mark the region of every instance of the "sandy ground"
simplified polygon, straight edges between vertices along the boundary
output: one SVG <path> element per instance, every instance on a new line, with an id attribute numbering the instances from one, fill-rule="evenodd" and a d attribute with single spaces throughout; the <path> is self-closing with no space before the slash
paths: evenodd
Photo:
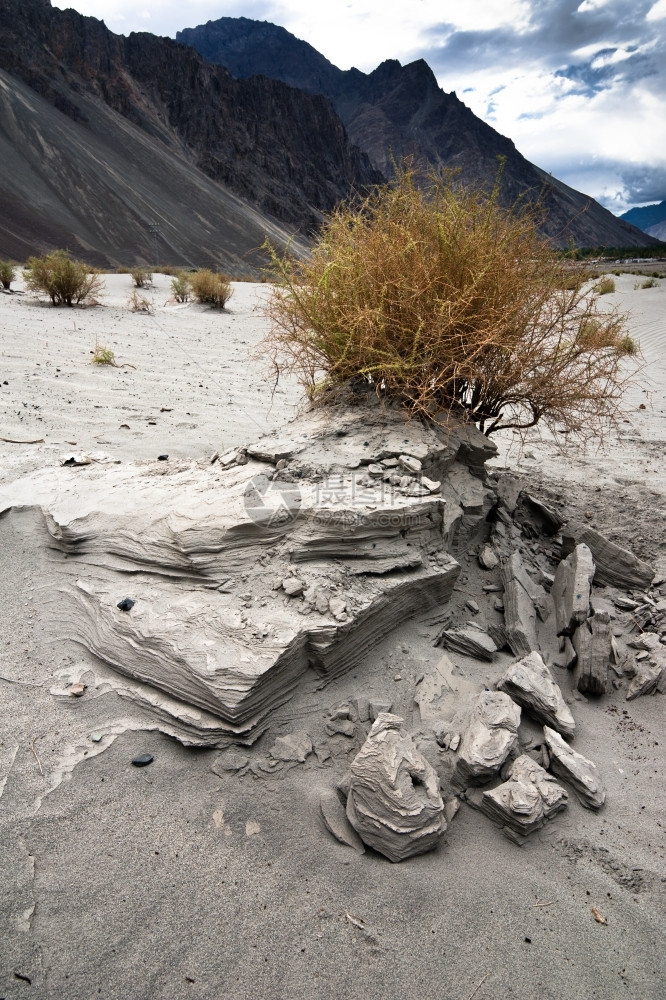
<path id="1" fill-rule="evenodd" d="M 57 700 L 49 692 L 56 671 L 83 658 L 67 639 L 54 643 L 39 614 L 53 568 L 29 510 L 0 518 L 3 572 L 0 605 L 0 864 L 0 997 L 126 1000 L 270 1000 L 422 997 L 434 1000 L 663 998 L 666 980 L 663 929 L 666 912 L 665 817 L 666 703 L 661 695 L 626 702 L 621 689 L 594 703 L 573 695 L 567 676 L 558 676 L 577 720 L 576 748 L 598 763 L 608 788 L 607 806 L 595 815 L 575 802 L 520 849 L 482 816 L 463 806 L 436 852 L 396 866 L 370 852 L 360 856 L 331 840 L 318 821 L 318 798 L 346 772 L 354 750 L 343 736 L 329 740 L 332 756 L 259 777 L 212 771 L 219 751 L 194 751 L 138 725 L 94 757 L 94 730 L 129 711 L 114 694 L 91 689 L 80 699 Z M 0 486 L 75 449 L 105 461 L 201 460 L 288 420 L 300 400 L 296 386 L 284 384 L 273 397 L 251 353 L 266 329 L 260 306 L 265 286 L 237 284 L 227 313 L 169 303 L 169 280 L 160 276 L 151 292 L 153 316 L 129 312 L 130 278 L 111 275 L 98 309 L 55 310 L 21 295 L 0 295 L 0 436 L 37 444 L 0 443 Z M 626 423 L 604 452 L 562 453 L 560 442 L 534 435 L 522 446 L 504 439 L 496 465 L 516 467 L 537 494 L 554 499 L 666 569 L 664 443 L 666 439 L 666 280 L 655 289 L 634 290 L 635 277 L 622 275 L 610 300 L 631 311 L 630 329 L 642 342 L 651 394 L 638 388 L 628 395 Z M 312 675 L 248 755 L 260 763 L 276 735 L 299 729 L 321 735 L 326 711 L 355 694 L 385 697 L 412 724 L 414 681 L 440 654 L 431 644 L 437 629 L 423 620 L 402 625 L 349 674 L 320 691 Z M 88 364 L 96 341 L 135 368 L 101 368 Z M 146 750 L 156 758 L 149 768 L 133 769 L 130 758 Z M 605 927 L 593 920 L 592 905 L 607 918 Z"/>

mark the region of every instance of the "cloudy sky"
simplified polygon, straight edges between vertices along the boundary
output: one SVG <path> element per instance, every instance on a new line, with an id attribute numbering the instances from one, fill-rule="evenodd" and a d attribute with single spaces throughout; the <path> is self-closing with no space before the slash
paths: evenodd
<path id="1" fill-rule="evenodd" d="M 245 16 L 277 23 L 309 42 L 340 68 L 356 67 L 368 72 L 388 57 L 405 63 L 421 56 L 430 64 L 444 90 L 453 91 L 478 115 L 511 139 L 526 157 L 575 188 L 591 195 L 618 214 L 630 207 L 666 199 L 666 0 L 465 0 L 399 0 L 190 0 L 186 5 L 178 0 L 54 0 L 54 6 L 69 7 L 104 20 L 111 30 L 125 34 L 136 29 L 172 36 L 179 30 L 223 16 Z"/>

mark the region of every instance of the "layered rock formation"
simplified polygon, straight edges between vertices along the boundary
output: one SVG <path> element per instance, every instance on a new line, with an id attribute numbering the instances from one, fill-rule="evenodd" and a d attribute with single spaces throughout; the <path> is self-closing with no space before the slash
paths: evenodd
<path id="1" fill-rule="evenodd" d="M 473 428 L 456 426 L 448 431 L 406 421 L 398 410 L 383 411 L 377 403 L 338 411 L 334 422 L 327 413 L 311 413 L 223 461 L 227 468 L 187 466 L 181 469 L 86 466 L 73 494 L 67 490 L 71 467 L 50 468 L 12 486 L 1 507 L 41 504 L 51 545 L 65 555 L 62 589 L 54 598 L 54 617 L 72 638 L 123 675 L 221 720 L 218 739 L 255 740 L 273 708 L 287 698 L 308 666 L 330 679 L 345 671 L 394 626 L 424 608 L 440 609 L 449 599 L 460 567 L 451 554 L 469 530 L 468 495 L 476 495 L 477 476 L 494 447 Z M 395 475 L 396 461 L 415 461 L 427 475 Z M 171 700 L 159 710 L 178 715 Z M 476 520 L 484 522 L 483 503 Z M 374 465 L 382 475 L 368 474 Z"/>
<path id="2" fill-rule="evenodd" d="M 411 738 L 400 730 L 404 719 L 389 713 L 381 713 L 373 725 L 366 741 L 351 765 L 351 778 L 347 806 L 348 819 L 364 843 L 395 862 L 432 850 L 447 827 L 437 773 L 418 751 Z"/>

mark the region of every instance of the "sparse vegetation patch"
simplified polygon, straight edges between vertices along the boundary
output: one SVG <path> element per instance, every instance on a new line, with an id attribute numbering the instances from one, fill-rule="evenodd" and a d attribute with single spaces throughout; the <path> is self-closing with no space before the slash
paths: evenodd
<path id="1" fill-rule="evenodd" d="M 539 234 L 533 209 L 504 211 L 496 196 L 457 186 L 450 178 L 433 176 L 427 189 L 416 185 L 413 174 L 405 170 L 394 184 L 379 188 L 359 208 L 341 207 L 328 217 L 308 261 L 272 251 L 273 272 L 279 282 L 268 305 L 273 330 L 264 344 L 277 373 L 294 372 L 314 400 L 343 387 L 372 387 L 383 399 L 397 400 L 423 418 L 444 421 L 450 412 L 466 416 L 488 434 L 503 428 L 527 429 L 540 421 L 584 438 L 615 422 L 622 393 L 629 378 L 625 358 L 637 352 L 635 343 L 623 334 L 623 318 L 614 310 L 602 312 L 597 298 Z"/>
<path id="2" fill-rule="evenodd" d="M 12 263 L 8 261 L 0 261 L 0 283 L 5 290 L 10 290 L 11 283 L 15 277 L 16 269 Z"/>
<path id="3" fill-rule="evenodd" d="M 191 287 L 189 276 L 184 271 L 172 279 L 171 284 L 171 290 L 177 302 L 182 303 L 188 302 L 190 297 Z"/>
<path id="4" fill-rule="evenodd" d="M 70 307 L 84 303 L 95 304 L 95 297 L 103 288 L 103 281 L 98 271 L 89 269 L 85 263 L 72 258 L 64 251 L 58 250 L 40 257 L 34 256 L 29 258 L 23 272 L 28 289 L 35 292 L 47 294 L 54 306 L 66 305 Z"/>
<path id="5" fill-rule="evenodd" d="M 200 303 L 212 305 L 220 309 L 224 309 L 232 293 L 231 282 L 227 275 L 220 273 L 215 273 L 204 268 L 192 274 L 189 279 L 194 296 Z"/>
<path id="6" fill-rule="evenodd" d="M 153 282 L 153 276 L 151 272 L 142 268 L 136 268 L 131 271 L 131 277 L 136 288 L 144 288 Z"/>

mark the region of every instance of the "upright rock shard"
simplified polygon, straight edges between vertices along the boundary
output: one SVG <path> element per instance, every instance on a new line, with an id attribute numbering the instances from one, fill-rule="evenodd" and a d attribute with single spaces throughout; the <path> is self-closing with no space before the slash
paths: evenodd
<path id="1" fill-rule="evenodd" d="M 591 551 L 586 544 L 582 543 L 577 545 L 572 553 L 558 564 L 551 592 L 555 605 L 555 610 L 557 634 L 570 636 L 589 617 L 591 584 L 595 573 L 595 567 Z"/>
<path id="2" fill-rule="evenodd" d="M 509 666 L 496 685 L 498 689 L 505 692 L 543 724 L 549 725 L 565 736 L 572 737 L 575 731 L 575 722 L 572 714 L 565 702 L 560 689 L 554 680 L 548 668 L 538 653 L 532 652 L 521 660 Z"/>
<path id="3" fill-rule="evenodd" d="M 472 783 L 483 783 L 491 779 L 496 775 L 517 743 L 517 730 L 520 723 L 521 708 L 504 692 L 483 691 L 479 696 L 471 715 L 469 725 L 463 736 L 452 779 L 463 788 Z"/>
<path id="4" fill-rule="evenodd" d="M 421 755 L 410 737 L 401 732 L 402 718 L 388 713 L 381 713 L 377 718 L 364 744 L 351 766 L 351 777 L 346 816 L 364 843 L 395 862 L 433 850 L 446 827 L 444 805 L 439 789 L 439 779 L 433 768 Z"/>
<path id="5" fill-rule="evenodd" d="M 607 612 L 599 612 L 582 623 L 571 638 L 577 657 L 574 672 L 574 678 L 579 691 L 601 696 L 606 692 L 608 684 L 608 666 L 610 657 L 612 636 L 611 632 L 610 617 Z"/>
<path id="6" fill-rule="evenodd" d="M 516 656 L 524 656 L 539 649 L 537 634 L 537 612 L 543 621 L 547 617 L 549 604 L 545 590 L 531 579 L 525 569 L 520 555 L 517 551 L 501 561 L 501 572 L 504 589 L 504 606 L 505 622 L 508 644 Z"/>

